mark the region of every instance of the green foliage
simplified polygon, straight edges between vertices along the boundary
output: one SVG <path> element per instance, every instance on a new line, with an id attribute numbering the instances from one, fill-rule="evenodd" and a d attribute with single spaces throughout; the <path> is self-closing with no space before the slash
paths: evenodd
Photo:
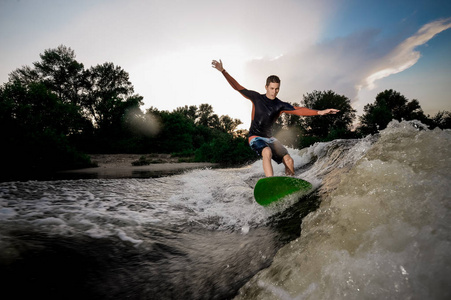
<path id="1" fill-rule="evenodd" d="M 64 169 L 91 166 L 90 159 L 82 153 L 174 153 L 185 161 L 206 161 L 229 165 L 238 165 L 257 159 L 256 155 L 248 145 L 245 131 L 237 130 L 240 120 L 214 114 L 213 107 L 209 104 L 180 107 L 171 112 L 150 108 L 144 113 L 140 108 L 144 99 L 135 93 L 127 72 L 112 63 L 103 63 L 85 70 L 82 63 L 78 62 L 72 49 L 62 45 L 55 49 L 47 49 L 40 56 L 41 60 L 31 66 L 25 66 L 12 72 L 7 83 L 0 87 L 0 131 L 4 155 L 1 159 L 4 177 L 11 176 L 16 169 L 21 174 L 49 172 Z M 417 100 L 408 101 L 405 97 L 392 90 L 387 90 L 377 96 L 375 103 L 365 106 L 365 113 L 360 119 L 362 125 L 358 133 L 352 132 L 350 128 L 355 117 L 355 111 L 351 106 L 348 98 L 329 91 L 321 92 L 315 91 L 304 96 L 303 106 L 319 110 L 330 108 L 340 109 L 340 113 L 336 115 L 299 118 L 294 115 L 283 114 L 275 125 L 276 136 L 288 147 L 305 147 L 317 142 L 327 141 L 338 138 L 356 138 L 358 134 L 373 133 L 384 128 L 392 119 L 405 120 L 417 119 L 432 127 L 451 128 L 451 112 L 444 111 L 431 118 L 425 116 Z M 144 156 L 136 164 L 144 164 L 149 162 Z"/>
<path id="2" fill-rule="evenodd" d="M 60 45 L 57 49 L 46 49 L 43 54 L 40 55 L 41 61 L 34 63 L 34 68 L 27 67 L 23 67 L 14 71 L 10 75 L 10 81 L 14 82 L 18 81 L 24 85 L 39 82 L 44 84 L 48 90 L 53 92 L 64 102 L 70 102 L 74 104 L 79 104 L 80 98 L 80 90 L 83 86 L 84 76 L 84 65 L 75 60 L 75 52 L 66 46 Z"/>
<path id="3" fill-rule="evenodd" d="M 90 166 L 90 162 L 88 157 L 78 152 L 70 143 L 67 135 L 77 129 L 76 125 L 83 126 L 77 107 L 70 103 L 66 103 L 48 90 L 43 83 L 31 83 L 25 87 L 19 81 L 6 84 L 0 89 L 0 133 L 2 137 L 3 151 L 2 163 L 3 175 L 16 177 L 16 170 L 20 173 L 48 173 L 57 170 Z"/>
<path id="4" fill-rule="evenodd" d="M 83 100 L 83 106 L 89 112 L 89 116 L 94 120 L 95 127 L 99 130 L 107 131 L 107 134 L 116 134 L 121 129 L 122 119 L 126 111 L 132 108 L 138 108 L 142 103 L 142 97 L 133 94 L 133 87 L 129 79 L 129 75 L 121 68 L 110 63 L 105 63 L 91 68 L 85 72 L 86 90 Z"/>
<path id="5" fill-rule="evenodd" d="M 358 129 L 362 134 L 373 134 L 386 128 L 389 122 L 394 119 L 399 121 L 406 120 L 413 120 L 415 119 L 428 124 L 428 119 L 424 114 L 417 99 L 416 100 L 408 101 L 406 97 L 395 91 L 390 89 L 391 90 L 386 90 L 378 94 L 374 103 L 365 105 L 364 109 L 364 113 L 360 118 L 360 125 Z"/>
<path id="6" fill-rule="evenodd" d="M 332 108 L 341 110 L 338 114 L 332 115 L 305 117 L 301 117 L 293 115 L 283 114 L 279 119 L 275 126 L 276 136 L 283 144 L 293 147 L 303 148 L 311 145 L 317 142 L 322 142 L 331 140 L 337 138 L 347 138 L 354 136 L 351 132 L 351 127 L 354 120 L 356 110 L 353 109 L 348 98 L 344 96 L 339 95 L 332 91 L 316 91 L 304 95 L 302 106 L 312 109 L 321 110 Z M 293 106 L 299 106 L 296 102 Z"/>
<path id="7" fill-rule="evenodd" d="M 9 119 L 21 126 L 35 132 L 41 132 L 47 128 L 51 128 L 61 134 L 69 134 L 77 131 L 85 125 L 84 120 L 79 113 L 79 108 L 74 104 L 64 102 L 58 97 L 46 88 L 44 84 L 40 83 L 31 83 L 24 87 L 19 81 L 5 85 L 2 91 L 2 104 L 9 107 L 3 111 L 5 120 Z"/>
<path id="8" fill-rule="evenodd" d="M 437 127 L 441 129 L 451 129 L 451 112 L 447 111 L 439 111 L 430 121 L 429 123 L 431 128 L 435 128 Z"/>
<path id="9" fill-rule="evenodd" d="M 247 140 L 242 137 L 236 137 L 223 133 L 218 133 L 212 141 L 204 144 L 198 149 L 195 152 L 195 161 L 207 161 L 215 163 L 219 163 L 225 165 L 235 165 L 247 163 L 257 159 L 255 152 L 253 152 L 247 144 Z"/>
<path id="10" fill-rule="evenodd" d="M 187 118 L 193 121 L 195 121 L 197 117 L 198 113 L 198 109 L 197 106 L 189 106 L 189 108 L 186 104 L 184 107 L 175 108 L 174 113 L 179 113 L 183 115 Z"/>
<path id="11" fill-rule="evenodd" d="M 201 104 L 198 110 L 196 116 L 197 114 L 196 124 L 207 127 L 214 128 L 218 128 L 219 126 L 219 117 L 215 114 L 213 114 L 213 108 L 211 105 L 207 104 Z"/>
<path id="12" fill-rule="evenodd" d="M 306 134 L 323 138 L 327 137 L 332 129 L 350 130 L 352 124 L 355 117 L 356 110 L 352 108 L 350 101 L 346 96 L 339 95 L 332 91 L 326 91 L 322 92 L 318 91 L 314 91 L 303 96 L 303 105 L 306 107 L 311 109 L 322 110 L 330 108 L 334 108 L 341 111 L 335 115 L 328 115 L 316 117 L 303 118 L 303 124 Z"/>
<path id="13" fill-rule="evenodd" d="M 158 152 L 178 152 L 185 151 L 188 149 L 193 149 L 193 134 L 195 130 L 195 126 L 193 121 L 185 116 L 178 113 L 174 113 L 162 112 L 160 115 L 163 124 L 162 129 L 157 139 L 159 147 L 160 147 Z"/>
<path id="14" fill-rule="evenodd" d="M 242 124 L 242 122 L 238 119 L 233 119 L 226 115 L 225 116 L 221 116 L 219 119 L 219 129 L 224 132 L 229 134 L 233 134 L 236 130 L 238 126 Z"/>

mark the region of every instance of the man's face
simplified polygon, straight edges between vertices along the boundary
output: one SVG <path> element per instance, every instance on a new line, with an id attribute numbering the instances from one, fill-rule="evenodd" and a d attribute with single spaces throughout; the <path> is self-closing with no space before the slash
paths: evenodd
<path id="1" fill-rule="evenodd" d="M 266 91 L 266 95 L 268 99 L 274 100 L 277 96 L 278 92 L 279 94 L 280 83 L 273 83 L 272 81 L 269 85 L 265 86 Z"/>

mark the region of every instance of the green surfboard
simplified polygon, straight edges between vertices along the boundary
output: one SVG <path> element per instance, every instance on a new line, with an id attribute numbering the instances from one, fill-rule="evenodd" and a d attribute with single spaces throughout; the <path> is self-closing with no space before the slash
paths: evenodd
<path id="1" fill-rule="evenodd" d="M 308 192 L 312 188 L 312 184 L 308 182 L 301 179 L 290 177 L 284 177 L 268 177 L 260 179 L 256 184 L 254 190 L 254 197 L 257 203 L 263 206 L 266 206 L 283 198 L 291 194 L 298 192 Z"/>

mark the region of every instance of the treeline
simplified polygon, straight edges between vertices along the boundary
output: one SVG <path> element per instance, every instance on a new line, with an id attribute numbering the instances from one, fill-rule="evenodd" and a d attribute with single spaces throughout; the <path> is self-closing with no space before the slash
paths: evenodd
<path id="1" fill-rule="evenodd" d="M 111 149 L 116 149 L 117 152 L 126 153 L 169 153 L 181 157 L 190 158 L 194 161 L 219 163 L 223 165 L 239 165 L 256 159 L 255 155 L 247 145 L 245 134 L 236 128 L 242 123 L 237 119 L 233 119 L 228 116 L 219 116 L 215 114 L 211 105 L 202 103 L 199 107 L 195 106 L 180 107 L 170 112 L 151 108 L 144 114 L 139 110 L 128 110 L 123 121 L 127 138 L 127 148 L 112 144 L 99 146 L 95 150 L 104 153 L 111 153 Z"/>
<path id="2" fill-rule="evenodd" d="M 342 95 L 339 95 L 332 91 L 314 91 L 303 96 L 303 100 L 300 105 L 306 107 L 313 109 L 321 110 L 329 108 L 336 108 L 341 111 L 336 115 L 328 115 L 320 117 L 313 117 L 301 118 L 297 116 L 285 114 L 281 116 L 276 124 L 276 135 L 285 145 L 289 145 L 296 148 L 301 148 L 309 146 L 317 142 L 324 142 L 336 139 L 349 138 L 360 138 L 370 134 L 375 134 L 386 128 L 389 122 L 393 120 L 418 120 L 432 129 L 437 127 L 442 129 L 451 128 L 451 112 L 447 111 L 440 111 L 434 116 L 425 115 L 419 103 L 416 99 L 410 101 L 398 92 L 393 90 L 385 90 L 377 95 L 374 103 L 365 105 L 363 116 L 356 116 L 356 111 L 352 108 L 350 99 Z M 355 122 L 358 117 L 357 127 Z"/>
<path id="3" fill-rule="evenodd" d="M 236 129 L 242 121 L 225 116 L 217 116 L 210 104 L 180 107 L 170 112 L 152 108 L 142 112 L 143 98 L 135 93 L 127 72 L 112 63 L 106 63 L 86 68 L 76 58 L 73 50 L 62 45 L 57 48 L 45 50 L 38 62 L 17 69 L 10 74 L 8 82 L 0 86 L 0 130 L 2 141 L 2 176 L 7 178 L 16 172 L 30 174 L 91 166 L 87 153 L 170 153 L 195 161 L 205 161 L 231 165 L 238 165 L 257 159 L 256 154 L 247 146 L 246 131 Z M 341 111 L 338 115 L 302 118 L 284 114 L 280 117 L 275 127 L 276 134 L 287 146 L 302 148 L 319 141 L 327 141 L 339 138 L 357 138 L 384 129 L 391 119 L 417 119 L 432 127 L 451 128 L 451 117 L 449 112 L 440 112 L 434 117 L 425 116 L 417 100 L 409 101 L 397 92 L 390 90 L 379 93 L 374 103 L 366 105 L 364 115 L 359 117 L 360 125 L 355 131 L 352 127 L 356 116 L 349 99 L 332 91 L 315 91 L 304 96 L 301 106 L 316 109 L 337 108 Z"/>
<path id="4" fill-rule="evenodd" d="M 112 63 L 105 63 L 85 69 L 84 65 L 76 60 L 74 51 L 64 45 L 54 49 L 49 49 L 40 55 L 41 60 L 30 66 L 21 67 L 10 74 L 8 82 L 0 86 L 0 131 L 2 142 L 2 176 L 6 178 L 25 173 L 29 174 L 92 166 L 87 153 L 173 153 L 197 161 L 207 161 L 228 164 L 240 164 L 256 158 L 254 153 L 247 147 L 245 138 L 236 129 L 241 122 L 226 116 L 215 115 L 210 104 L 178 108 L 172 112 L 162 111 L 152 108 L 145 112 L 140 109 L 143 98 L 135 93 L 127 72 Z"/>

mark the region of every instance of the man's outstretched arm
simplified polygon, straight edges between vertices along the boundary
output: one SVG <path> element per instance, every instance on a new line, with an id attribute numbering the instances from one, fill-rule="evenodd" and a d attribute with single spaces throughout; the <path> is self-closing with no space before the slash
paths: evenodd
<path id="1" fill-rule="evenodd" d="M 284 113 L 296 115 L 301 116 L 309 116 L 320 115 L 335 114 L 340 111 L 336 109 L 316 110 L 310 109 L 303 107 L 295 107 L 295 110 L 287 111 L 283 111 Z"/>
<path id="2" fill-rule="evenodd" d="M 221 72 L 229 83 L 235 90 L 240 91 L 245 90 L 245 88 L 238 83 L 233 77 L 229 75 L 225 69 L 224 70 L 222 62 L 220 59 L 219 62 L 213 59 L 212 63 L 212 67 L 216 69 Z"/>

